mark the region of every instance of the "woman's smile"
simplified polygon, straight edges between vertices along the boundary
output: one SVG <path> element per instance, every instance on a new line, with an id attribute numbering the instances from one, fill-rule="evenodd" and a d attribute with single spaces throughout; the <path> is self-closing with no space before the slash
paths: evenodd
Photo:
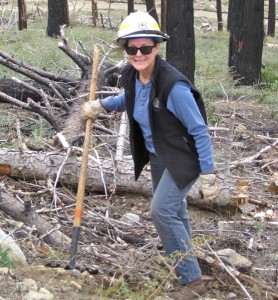
<path id="1" fill-rule="evenodd" d="M 132 65 L 139 73 L 139 80 L 141 80 L 143 84 L 144 83 L 148 82 L 150 79 L 154 68 L 157 52 L 158 54 L 159 48 L 159 44 L 157 44 L 150 38 L 139 38 L 135 39 L 132 39 L 128 40 L 128 47 L 133 47 L 140 48 L 146 46 L 154 46 L 150 54 L 142 54 L 142 52 L 138 48 L 136 54 L 132 55 L 128 55 L 129 59 L 129 60 Z"/>

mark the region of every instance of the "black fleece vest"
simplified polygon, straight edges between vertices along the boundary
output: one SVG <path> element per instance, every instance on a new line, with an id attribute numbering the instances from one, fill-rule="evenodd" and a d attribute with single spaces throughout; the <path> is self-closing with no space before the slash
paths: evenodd
<path id="1" fill-rule="evenodd" d="M 183 125 L 167 108 L 167 101 L 169 93 L 177 81 L 183 81 L 190 85 L 192 93 L 203 117 L 205 123 L 207 123 L 206 113 L 203 101 L 200 93 L 189 79 L 157 55 L 155 67 L 151 79 L 152 86 L 149 101 L 149 113 L 151 129 L 154 147 L 157 155 L 168 170 L 180 188 L 184 188 L 187 184 L 198 176 L 200 172 L 200 167 L 194 139 Z M 143 168 L 149 161 L 149 154 L 145 146 L 143 134 L 138 123 L 134 120 L 133 116 L 135 93 L 135 81 L 136 71 L 130 64 L 122 71 L 121 83 L 125 91 L 127 114 L 129 119 L 130 129 L 130 138 L 131 150 L 134 162 L 135 178 L 137 180 Z M 185 101 L 185 99 L 180 99 L 180 101 Z"/>

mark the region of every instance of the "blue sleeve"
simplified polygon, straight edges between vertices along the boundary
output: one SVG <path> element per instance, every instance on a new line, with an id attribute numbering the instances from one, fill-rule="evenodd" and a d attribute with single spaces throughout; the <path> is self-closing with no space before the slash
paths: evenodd
<path id="1" fill-rule="evenodd" d="M 214 165 L 212 147 L 211 141 L 208 129 L 208 127 L 205 123 L 194 98 L 189 86 L 183 82 L 177 82 L 174 86 L 170 93 L 168 98 L 167 107 L 182 123 L 187 129 L 189 134 L 193 136 L 196 146 L 199 158 L 200 165 L 202 174 L 214 173 Z"/>
<path id="2" fill-rule="evenodd" d="M 100 98 L 100 102 L 105 109 L 109 111 L 114 111 L 121 112 L 125 111 L 126 107 L 125 102 L 125 93 L 123 92 L 116 96 L 111 96 L 101 99 Z"/>

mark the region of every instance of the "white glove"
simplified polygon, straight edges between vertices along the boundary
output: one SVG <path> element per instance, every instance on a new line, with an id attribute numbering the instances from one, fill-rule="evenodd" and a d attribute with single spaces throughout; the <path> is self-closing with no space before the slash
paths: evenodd
<path id="1" fill-rule="evenodd" d="M 206 202 L 210 202 L 219 196 L 220 192 L 220 190 L 216 182 L 216 175 L 214 174 L 201 174 L 200 177 L 201 190 L 200 191 L 202 195 L 202 197 Z"/>
<path id="2" fill-rule="evenodd" d="M 83 110 L 83 118 L 86 120 L 90 118 L 94 122 L 101 113 L 105 113 L 106 114 L 107 112 L 101 104 L 99 100 L 100 99 L 96 99 L 98 100 L 88 101 L 84 103 L 82 108 Z"/>

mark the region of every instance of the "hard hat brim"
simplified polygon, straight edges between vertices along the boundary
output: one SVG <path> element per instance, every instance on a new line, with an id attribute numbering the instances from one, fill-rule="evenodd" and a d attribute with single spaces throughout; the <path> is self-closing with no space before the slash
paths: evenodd
<path id="1" fill-rule="evenodd" d="M 161 32 L 153 31 L 155 32 L 145 31 L 140 31 L 138 32 L 134 32 L 130 34 L 123 36 L 117 38 L 116 43 L 117 44 L 121 46 L 125 45 L 127 41 L 127 40 L 131 39 L 142 38 L 148 38 L 155 39 L 157 43 L 161 43 L 166 41 L 170 38 L 169 37 L 168 35 Z"/>

